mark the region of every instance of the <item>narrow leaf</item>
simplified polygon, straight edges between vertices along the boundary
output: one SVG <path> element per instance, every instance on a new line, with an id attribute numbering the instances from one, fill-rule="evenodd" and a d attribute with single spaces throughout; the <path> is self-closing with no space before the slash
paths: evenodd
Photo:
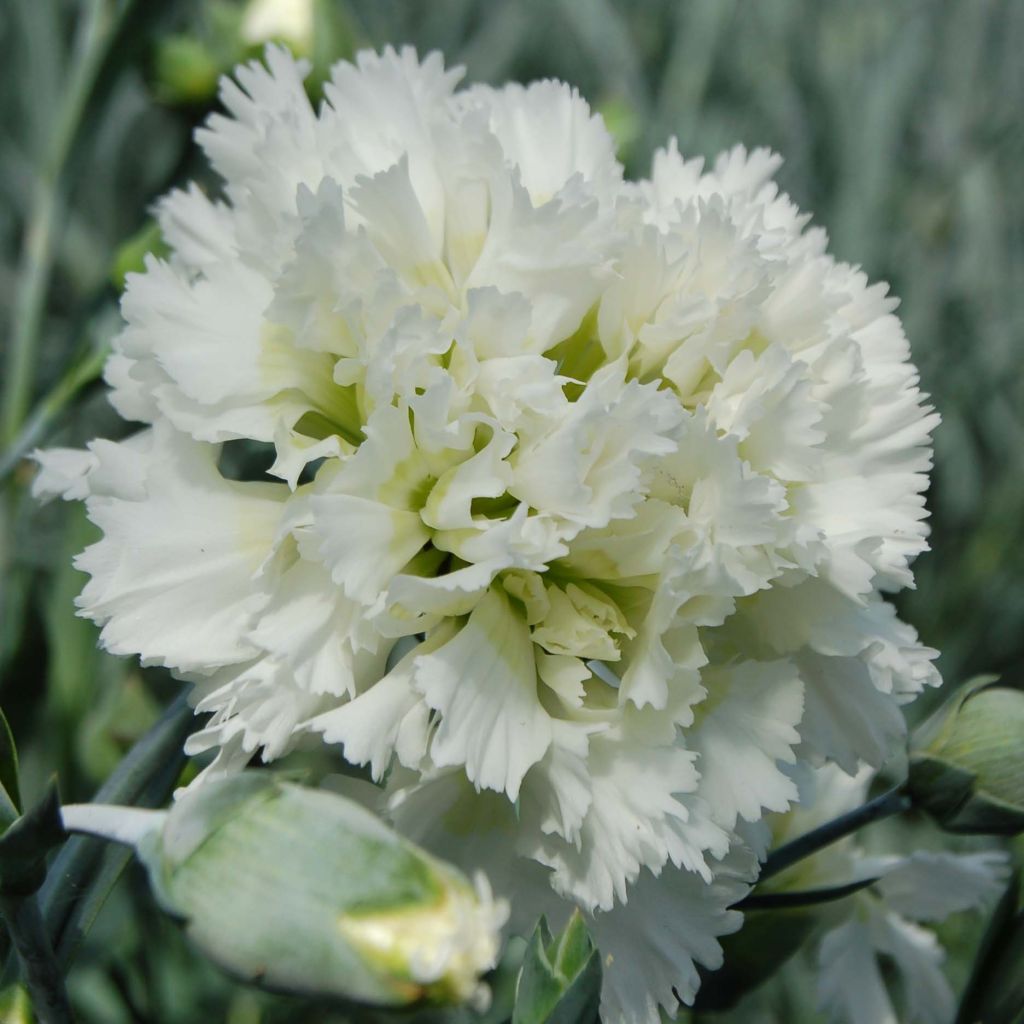
<path id="1" fill-rule="evenodd" d="M 993 914 L 980 948 L 954 1024 L 974 1024 L 991 1021 L 1003 1024 L 1020 1024 L 1024 1019 L 1024 972 L 1020 969 L 1024 961 L 1024 909 L 1021 905 L 1021 878 L 1019 872 L 1015 872 Z"/>
<path id="2" fill-rule="evenodd" d="M 10 727 L 2 709 L 0 709 L 0 784 L 8 801 L 20 815 L 22 806 L 21 802 L 18 760 L 16 746 Z"/>
<path id="3" fill-rule="evenodd" d="M 588 1024 L 597 1018 L 601 984 L 601 969 L 599 955 L 590 938 L 581 915 L 577 910 L 557 939 L 552 940 L 545 919 L 540 921 L 530 941 L 519 976 L 512 1024 Z"/>
<path id="4" fill-rule="evenodd" d="M 64 841 L 66 835 L 61 821 L 59 796 L 55 780 L 51 780 L 42 799 L 19 818 L 0 837 L 0 895 L 18 895 L 36 892 L 45 877 L 45 858 L 50 849 Z"/>
<path id="5" fill-rule="evenodd" d="M 177 779 L 184 761 L 183 743 L 193 726 L 192 712 L 183 693 L 168 709 L 161 718 L 135 745 L 96 794 L 93 802 L 139 806 L 158 806 L 164 803 Z M 76 836 L 67 842 L 55 859 L 40 893 L 40 902 L 47 928 L 62 964 L 66 965 L 81 938 L 84 919 L 82 901 L 89 899 L 90 885 L 102 865 L 104 846 L 101 840 Z"/>

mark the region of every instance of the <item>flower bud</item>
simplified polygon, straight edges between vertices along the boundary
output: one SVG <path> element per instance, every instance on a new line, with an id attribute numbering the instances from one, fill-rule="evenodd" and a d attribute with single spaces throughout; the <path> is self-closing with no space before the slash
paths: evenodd
<path id="1" fill-rule="evenodd" d="M 156 93 L 163 102 L 175 104 L 206 104 L 216 95 L 218 79 L 223 69 L 217 56 L 203 40 L 185 35 L 169 35 L 160 39 L 156 47 L 154 57 L 154 76 Z"/>
<path id="2" fill-rule="evenodd" d="M 31 1004 L 27 992 L 23 986 L 16 983 L 0 991 L 0 1020 L 7 1024 L 32 1024 L 34 1019 Z"/>
<path id="3" fill-rule="evenodd" d="M 235 975 L 281 990 L 338 997 L 375 1005 L 401 1006 L 424 1000 L 435 1003 L 486 1002 L 488 993 L 479 976 L 495 964 L 506 907 L 493 901 L 483 879 L 474 886 L 458 872 L 401 838 L 364 807 L 333 793 L 284 783 L 263 772 L 252 772 L 209 783 L 183 796 L 168 813 L 90 806 L 64 808 L 65 826 L 133 844 L 148 868 L 155 893 L 163 908 L 184 919 L 189 936 L 215 961 Z"/>
<path id="4" fill-rule="evenodd" d="M 246 6 L 240 29 L 241 36 L 248 45 L 257 46 L 270 41 L 285 42 L 296 56 L 307 56 L 312 53 L 314 37 L 314 0 L 251 0 Z"/>
<path id="5" fill-rule="evenodd" d="M 980 677 L 965 685 L 915 732 L 911 746 L 907 790 L 916 805 L 930 814 L 942 827 L 951 832 L 1012 835 L 1024 830 L 1024 691 L 998 684 L 993 677 Z"/>

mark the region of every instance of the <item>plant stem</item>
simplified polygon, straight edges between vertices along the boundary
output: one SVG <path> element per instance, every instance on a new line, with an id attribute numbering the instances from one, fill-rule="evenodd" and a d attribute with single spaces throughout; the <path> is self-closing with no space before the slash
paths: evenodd
<path id="1" fill-rule="evenodd" d="M 23 977 L 35 1013 L 41 1024 L 72 1024 L 73 1020 L 62 973 L 57 963 L 42 917 L 36 895 L 32 893 L 27 895 L 0 895 L 0 909 L 22 968 Z"/>
<path id="2" fill-rule="evenodd" d="M 128 851 L 106 852 L 106 861 L 118 861 L 121 868 L 114 868 L 104 861 L 105 847 L 102 841 L 84 836 L 74 836 L 64 845 L 52 864 L 40 893 L 40 899 L 48 931 L 62 964 L 67 964 L 130 856 Z M 163 804 L 176 782 L 184 761 L 183 742 L 196 723 L 184 693 L 177 698 L 153 727 L 136 743 L 96 794 L 92 802 L 137 806 L 158 806 Z"/>
<path id="3" fill-rule="evenodd" d="M 26 224 L 13 311 L 0 417 L 0 443 L 5 447 L 14 440 L 27 413 L 31 397 L 36 351 L 64 199 L 63 171 L 82 126 L 84 109 L 95 84 L 111 41 L 129 4 L 125 3 L 117 12 L 104 0 L 92 0 L 82 18 L 77 58 L 71 71 L 52 137 L 36 176 Z"/>
<path id="4" fill-rule="evenodd" d="M 100 346 L 73 366 L 38 404 L 6 450 L 0 456 L 0 483 L 11 473 L 21 460 L 42 438 L 47 428 L 71 400 L 80 390 L 99 376 L 109 351 L 109 346 Z"/>
<path id="5" fill-rule="evenodd" d="M 765 861 L 758 881 L 764 881 L 823 848 L 867 825 L 907 810 L 910 805 L 910 800 L 903 791 L 901 785 L 849 812 L 836 818 L 771 852 Z"/>
<path id="6" fill-rule="evenodd" d="M 837 886 L 799 891 L 789 891 L 762 893 L 755 892 L 733 905 L 735 909 L 746 911 L 755 910 L 792 909 L 832 902 L 854 894 L 878 881 L 874 876 Z"/>
<path id="7" fill-rule="evenodd" d="M 53 861 L 38 895 L 37 912 L 43 914 L 45 939 L 60 969 L 66 969 L 131 856 L 131 850 L 108 846 L 100 840 L 86 836 L 74 836 L 66 842 Z M 132 748 L 93 798 L 93 802 L 152 807 L 162 806 L 174 787 L 185 759 L 182 744 L 194 725 L 192 710 L 183 692 L 143 737 Z M 0 961 L 8 960 L 0 976 L 0 987 L 14 980 L 15 958 L 8 958 L 7 933 L 0 933 Z"/>

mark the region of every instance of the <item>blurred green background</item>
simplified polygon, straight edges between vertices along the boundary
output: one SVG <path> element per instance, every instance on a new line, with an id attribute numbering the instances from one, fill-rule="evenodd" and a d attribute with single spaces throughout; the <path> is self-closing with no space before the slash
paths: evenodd
<path id="1" fill-rule="evenodd" d="M 1016 0 L 749 0 L 309 0 L 291 0 L 285 36 L 314 60 L 313 91 L 331 62 L 364 46 L 408 43 L 466 65 L 468 79 L 496 83 L 553 76 L 571 81 L 605 115 L 630 174 L 646 174 L 652 150 L 674 133 L 684 154 L 710 156 L 735 142 L 770 146 L 785 156 L 781 184 L 831 235 L 831 252 L 893 285 L 926 389 L 942 414 L 931 495 L 934 550 L 917 564 L 918 589 L 897 599 L 902 612 L 942 654 L 940 665 L 950 684 L 990 670 L 1021 682 L 1024 666 L 1024 331 L 1024 5 Z M 155 240 L 147 220 L 150 203 L 171 185 L 206 176 L 189 136 L 213 107 L 216 75 L 259 48 L 247 4 L 225 2 L 4 0 L 0 8 L 0 282 L 2 390 L 0 544 L 0 695 L 22 749 L 29 789 L 57 769 L 66 799 L 88 797 L 175 689 L 173 682 L 96 652 L 94 627 L 74 617 L 72 601 L 82 582 L 69 560 L 91 537 L 78 506 L 36 506 L 27 496 L 32 469 L 20 456 L 37 444 L 80 444 L 97 435 L 120 436 L 125 428 L 106 406 L 96 375 L 104 343 L 117 328 L 117 280 Z M 72 989 L 84 1022 L 227 1020 L 234 1024 L 300 1019 L 293 1004 L 257 997 L 230 985 L 183 947 L 172 924 L 156 917 L 137 877 L 116 891 L 79 959 Z M 310 1009 L 302 1020 L 327 1019 Z"/>

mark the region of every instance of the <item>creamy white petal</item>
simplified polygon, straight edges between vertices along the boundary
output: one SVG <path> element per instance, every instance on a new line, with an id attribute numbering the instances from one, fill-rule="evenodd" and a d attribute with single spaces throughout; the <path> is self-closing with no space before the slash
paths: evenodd
<path id="1" fill-rule="evenodd" d="M 343 184 L 352 183 L 357 175 L 371 176 L 394 165 L 403 155 L 408 155 L 410 179 L 433 235 L 443 234 L 444 200 L 434 141 L 435 122 L 444 116 L 447 100 L 464 73 L 461 67 L 445 69 L 442 56 L 435 52 L 420 60 L 412 47 L 385 48 L 380 55 L 364 49 L 357 54 L 354 64 L 343 61 L 334 65 L 324 91 L 329 107 L 324 113 L 326 128 L 344 142 L 333 166 Z"/>
<path id="2" fill-rule="evenodd" d="M 698 964 L 715 970 L 724 960 L 718 937 L 737 931 L 742 923 L 742 913 L 728 908 L 746 894 L 753 871 L 752 859 L 737 850 L 728 860 L 717 865 L 714 882 L 709 884 L 697 874 L 669 866 L 656 877 L 646 870 L 631 889 L 628 902 L 606 913 L 596 913 L 587 921 L 602 955 L 601 1019 L 628 1024 L 659 1024 L 663 1008 L 671 1017 L 678 1010 L 679 1000 L 691 1004 L 699 986 Z"/>
<path id="3" fill-rule="evenodd" d="M 933 933 L 899 917 L 893 913 L 879 914 L 872 920 L 872 937 L 877 951 L 890 957 L 894 963 L 906 1001 L 907 1012 L 906 1019 L 911 1024 L 947 1024 L 955 1012 L 955 997 L 942 969 L 945 953 Z"/>
<path id="4" fill-rule="evenodd" d="M 587 194 L 573 195 L 567 190 L 543 205 L 535 208 L 528 192 L 519 182 L 518 173 L 495 167 L 488 175 L 489 218 L 486 236 L 465 282 L 466 289 L 490 286 L 525 295 L 531 302 L 531 332 L 534 351 L 545 351 L 572 335 L 598 297 L 609 260 L 606 223 L 598 214 L 598 203 Z"/>
<path id="5" fill-rule="evenodd" d="M 388 769 L 395 753 L 403 765 L 410 768 L 418 768 L 427 751 L 430 732 L 429 721 L 430 709 L 413 685 L 413 677 L 417 658 L 442 644 L 446 638 L 443 634 L 422 644 L 409 653 L 389 672 L 352 700 L 313 719 L 309 726 L 322 733 L 326 743 L 343 743 L 345 759 L 355 764 L 368 764 L 374 779 L 379 781 Z"/>
<path id="6" fill-rule="evenodd" d="M 426 772 L 414 783 L 408 773 L 394 772 L 389 780 L 387 810 L 392 823 L 399 832 L 437 856 L 454 864 L 468 874 L 484 872 L 495 894 L 506 897 L 511 902 L 511 915 L 507 931 L 514 935 L 530 935 L 542 913 L 554 927 L 560 927 L 572 911 L 572 905 L 558 898 L 547 885 L 547 870 L 537 863 L 519 856 L 515 846 L 517 828 L 514 809 L 502 795 L 489 790 L 477 791 L 459 769 Z"/>
<path id="7" fill-rule="evenodd" d="M 692 574 L 694 551 L 682 552 L 673 546 L 663 557 L 664 568 L 649 602 L 640 597 L 640 614 L 636 637 L 624 651 L 621 698 L 641 707 L 664 708 L 673 694 L 682 695 L 692 704 L 705 694 L 700 684 L 699 670 L 707 661 L 695 622 L 681 613 L 685 605 L 696 596 L 694 584 L 700 580 Z"/>
<path id="8" fill-rule="evenodd" d="M 821 941 L 818 956 L 819 971 L 818 986 L 818 1004 L 835 1024 L 900 1024 L 885 986 L 877 959 L 870 925 L 854 918 L 829 931 Z"/>
<path id="9" fill-rule="evenodd" d="M 146 469 L 144 497 L 99 496 L 88 499 L 89 516 L 105 535 L 76 559 L 76 566 L 91 576 L 78 602 L 82 614 L 102 624 L 101 641 L 112 653 L 141 655 L 144 660 L 180 669 L 210 669 L 244 660 L 257 650 L 246 633 L 269 599 L 274 578 L 260 570 L 273 550 L 287 489 L 280 485 L 241 484 L 222 479 L 215 468 L 216 451 L 163 428 L 159 430 Z"/>
<path id="10" fill-rule="evenodd" d="M 282 574 L 272 597 L 249 635 L 252 642 L 281 663 L 292 683 L 314 694 L 328 694 L 338 697 L 355 695 L 367 674 L 374 678 L 382 669 L 389 647 L 371 632 L 362 620 L 362 609 L 345 598 L 331 583 L 330 576 L 320 564 L 299 559 Z"/>
<path id="11" fill-rule="evenodd" d="M 98 463 L 95 455 L 87 450 L 63 448 L 54 448 L 46 450 L 35 449 L 30 456 L 39 468 L 32 482 L 31 496 L 41 501 L 48 501 L 60 496 L 67 500 L 83 500 L 89 495 L 88 476 Z"/>
<path id="12" fill-rule="evenodd" d="M 436 577 L 401 574 L 394 577 L 387 590 L 387 602 L 390 610 L 412 615 L 435 616 L 439 615 L 456 617 L 470 613 L 487 591 L 497 573 L 503 566 L 501 561 L 476 563 Z"/>
<path id="13" fill-rule="evenodd" d="M 348 412 L 330 384 L 330 357 L 294 350 L 287 333 L 263 319 L 272 295 L 270 284 L 258 273 L 237 262 L 212 264 L 200 279 L 191 281 L 178 269 L 149 257 L 145 274 L 131 275 L 121 306 L 128 325 L 114 343 L 114 350 L 126 361 L 127 379 L 151 394 L 153 404 L 179 428 L 202 440 L 217 441 L 242 435 L 270 441 L 282 419 L 290 426 L 307 410 L 344 420 Z"/>
<path id="14" fill-rule="evenodd" d="M 697 768 L 700 774 L 699 793 L 711 809 L 713 821 L 730 831 L 740 816 L 748 822 L 760 819 L 763 810 L 784 811 L 798 796 L 796 786 L 780 766 L 794 763 L 804 702 L 804 686 L 792 661 L 783 660 L 772 662 L 743 662 L 731 667 L 702 671 L 702 682 L 708 691 L 708 698 L 697 707 L 695 724 L 688 734 L 690 746 L 698 753 Z"/>
<path id="15" fill-rule="evenodd" d="M 415 191 L 411 178 L 408 158 L 404 154 L 394 165 L 369 177 L 358 178 L 350 196 L 354 211 L 368 238 L 388 266 L 394 269 L 402 280 L 411 288 L 436 289 L 440 293 L 435 301 L 444 302 L 444 296 L 453 292 L 454 283 L 442 258 L 443 236 L 437 223 L 434 231 Z"/>
<path id="16" fill-rule="evenodd" d="M 877 689 L 868 666 L 861 658 L 829 657 L 807 652 L 798 654 L 794 658 L 805 685 L 804 714 L 799 730 L 805 747 L 817 760 L 832 760 L 850 774 L 854 774 L 862 762 L 880 768 L 907 734 L 905 720 L 897 702 L 892 696 Z"/>
<path id="17" fill-rule="evenodd" d="M 473 512 L 473 502 L 479 499 L 503 497 L 512 476 L 512 469 L 505 460 L 516 444 L 515 436 L 497 428 L 492 428 L 492 437 L 480 450 L 442 475 L 433 486 L 421 513 L 424 522 L 433 529 L 444 530 L 472 529 L 476 525 L 483 530 L 488 523 L 476 521 Z"/>
<path id="18" fill-rule="evenodd" d="M 602 196 L 610 194 L 621 181 L 622 169 L 615 157 L 614 143 L 600 116 L 592 114 L 589 107 L 576 90 L 561 82 L 546 80 L 525 86 L 510 84 L 499 90 L 478 86 L 463 93 L 462 102 L 479 107 L 487 112 L 491 129 L 497 136 L 507 160 L 518 168 L 523 183 L 536 205 L 550 200 L 574 175 L 579 175 Z"/>
<path id="19" fill-rule="evenodd" d="M 682 417 L 676 401 L 655 386 L 624 380 L 625 365 L 620 362 L 598 370 L 576 403 L 571 403 L 553 429 L 514 455 L 515 476 L 509 492 L 536 509 L 561 517 L 579 527 L 603 527 L 613 518 L 628 517 L 639 500 L 643 457 L 669 453 L 675 446 L 668 436 Z"/>
<path id="20" fill-rule="evenodd" d="M 551 722 L 538 697 L 536 669 L 527 625 L 501 592 L 491 589 L 479 603 L 456 636 L 438 650 L 416 659 L 413 682 L 431 707 L 440 713 L 441 722 L 431 744 L 431 757 L 437 766 L 464 765 L 468 778 L 480 788 L 504 791 L 514 802 L 526 771 L 544 755 L 551 741 Z"/>
<path id="21" fill-rule="evenodd" d="M 629 900 L 629 888 L 645 866 L 656 872 L 666 864 L 675 845 L 671 823 L 687 824 L 690 810 L 676 795 L 695 790 L 698 782 L 691 752 L 678 747 L 653 745 L 643 732 L 623 734 L 618 730 L 595 735 L 590 741 L 588 764 L 593 799 L 580 830 L 581 841 L 577 844 L 552 835 L 542 839 L 530 854 L 553 868 L 552 883 L 556 891 L 590 909 L 610 909 L 615 901 Z M 710 872 L 698 851 L 693 865 L 710 882 Z"/>
<path id="22" fill-rule="evenodd" d="M 890 910 L 916 921 L 939 922 L 951 914 L 980 907 L 998 897 L 1005 885 L 1009 870 L 1009 862 L 1006 854 L 1000 851 L 987 851 L 975 853 L 936 852 L 920 850 L 905 857 L 875 858 L 867 857 L 860 861 L 858 870 L 867 877 L 876 873 L 882 876 L 876 889 Z"/>
<path id="23" fill-rule="evenodd" d="M 309 464 L 325 458 L 336 458 L 346 453 L 347 446 L 343 440 L 336 435 L 330 435 L 318 440 L 286 428 L 281 423 L 275 438 L 277 457 L 268 470 L 268 474 L 284 480 L 292 491 L 296 489 L 299 479 Z"/>
<path id="24" fill-rule="evenodd" d="M 227 204 L 210 200 L 195 183 L 191 183 L 186 190 L 174 189 L 156 205 L 157 218 L 163 238 L 174 251 L 176 257 L 189 267 L 197 270 L 233 258 L 237 245 L 234 232 L 234 223 L 231 209 Z"/>
<path id="25" fill-rule="evenodd" d="M 520 798 L 520 818 L 529 830 L 536 830 L 545 835 L 557 834 L 571 843 L 578 844 L 582 825 L 593 798 L 587 761 L 588 733 L 600 730 L 601 726 L 587 726 L 583 724 L 554 720 L 552 724 L 552 743 L 543 759 L 526 774 Z M 519 851 L 527 855 L 536 856 L 529 848 L 529 842 L 520 838 Z"/>
<path id="26" fill-rule="evenodd" d="M 756 469 L 769 471 L 782 479 L 793 481 L 811 479 L 822 456 L 820 446 L 825 436 L 819 425 L 822 415 L 820 406 L 813 396 L 809 376 L 803 364 L 793 360 L 779 347 L 772 346 L 758 357 L 748 350 L 740 353 L 729 365 L 721 381 L 713 390 L 708 402 L 708 409 L 717 427 L 740 439 L 740 452 Z"/>
<path id="27" fill-rule="evenodd" d="M 296 188 L 301 182 L 315 188 L 324 170 L 320 149 L 322 141 L 317 119 L 302 82 L 310 68 L 307 61 L 297 61 L 281 46 L 267 46 L 263 62 L 255 61 L 236 67 L 234 79 L 223 77 L 218 97 L 230 116 L 215 112 L 196 133 L 196 139 L 217 172 L 226 180 L 228 194 L 238 209 L 254 202 L 258 209 L 248 232 L 281 226 L 274 216 L 294 212 Z M 272 237 L 269 241 L 272 250 L 281 240 Z M 240 226 L 243 243 L 251 241 L 244 238 L 245 228 Z"/>
<path id="28" fill-rule="evenodd" d="M 308 539 L 304 542 L 329 569 L 334 582 L 342 588 L 347 596 L 368 606 L 374 605 L 392 578 L 404 568 L 429 539 L 429 533 L 417 513 L 390 507 L 384 503 L 348 494 L 320 494 L 309 499 L 314 521 L 305 535 Z"/>

